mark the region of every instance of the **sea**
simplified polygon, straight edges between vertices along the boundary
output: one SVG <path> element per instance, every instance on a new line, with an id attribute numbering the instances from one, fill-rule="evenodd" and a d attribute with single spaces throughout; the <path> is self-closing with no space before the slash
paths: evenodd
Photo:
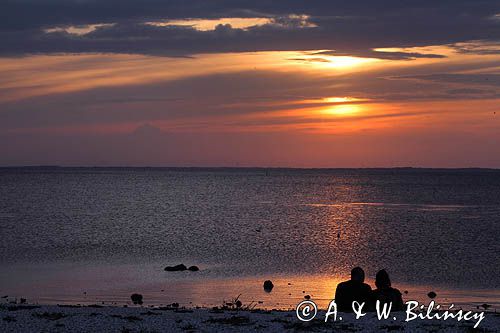
<path id="1" fill-rule="evenodd" d="M 500 305 L 500 170 L 472 169 L 290 169 L 268 168 L 113 168 L 15 167 L 0 169 L 0 291 L 3 302 L 18 302 L 23 298 L 32 303 L 49 304 L 76 304 L 129 305 L 131 293 L 142 293 L 145 305 L 218 306 L 238 299 L 249 308 L 292 308 L 307 296 L 324 308 L 333 297 L 337 283 L 349 278 L 350 270 L 357 266 L 364 268 L 367 283 L 372 284 L 378 270 L 387 269 L 394 287 L 401 291 L 405 300 L 429 301 L 427 294 L 434 290 L 437 302 L 471 308 L 487 304 L 496 310 Z M 200 271 L 167 272 L 163 268 L 183 263 L 187 266 L 196 265 Z M 275 288 L 270 292 L 263 291 L 264 280 L 272 280 Z"/>

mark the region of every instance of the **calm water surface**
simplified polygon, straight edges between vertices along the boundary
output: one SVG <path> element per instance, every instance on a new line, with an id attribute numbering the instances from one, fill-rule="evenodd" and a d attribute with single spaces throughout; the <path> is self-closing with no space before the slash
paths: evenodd
<path id="1" fill-rule="evenodd" d="M 174 301 L 187 304 L 212 305 L 241 293 L 244 300 L 259 302 L 263 306 L 293 306 L 306 292 L 325 302 L 332 296 L 336 283 L 347 276 L 354 265 L 361 265 L 371 278 L 380 267 L 388 270 L 396 287 L 409 291 L 407 298 L 422 298 L 432 287 L 443 301 L 500 304 L 500 171 L 420 170 L 314 170 L 240 169 L 141 169 L 45 168 L 41 169 L 0 169 L 0 275 L 0 293 L 47 303 L 64 302 L 126 302 L 131 292 L 143 292 L 150 303 L 159 304 Z M 166 273 L 163 266 L 182 263 L 201 267 L 201 272 Z M 270 295 L 262 291 L 262 280 L 268 278 L 275 280 L 276 288 Z"/>

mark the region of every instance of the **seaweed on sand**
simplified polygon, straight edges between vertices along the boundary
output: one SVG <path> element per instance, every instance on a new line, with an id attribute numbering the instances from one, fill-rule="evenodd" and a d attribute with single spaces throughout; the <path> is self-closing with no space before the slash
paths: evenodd
<path id="1" fill-rule="evenodd" d="M 225 310 L 239 310 L 248 311 L 252 310 L 256 307 L 257 303 L 253 302 L 253 301 L 248 304 L 244 305 L 239 298 L 240 298 L 242 294 L 239 294 L 237 297 L 229 301 L 223 301 L 223 302 L 222 306 L 218 307 L 213 307 L 212 310 L 214 312 L 221 312 Z"/>

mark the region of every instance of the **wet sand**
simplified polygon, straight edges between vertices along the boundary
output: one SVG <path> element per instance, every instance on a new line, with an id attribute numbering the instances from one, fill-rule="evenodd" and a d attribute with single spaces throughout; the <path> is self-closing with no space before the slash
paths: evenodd
<path id="1" fill-rule="evenodd" d="M 223 302 L 241 294 L 240 299 L 246 303 L 255 302 L 260 309 L 277 309 L 284 310 L 293 309 L 308 294 L 320 307 L 325 308 L 333 297 L 336 285 L 349 277 L 343 276 L 274 274 L 242 277 L 232 276 L 225 277 L 213 273 L 213 269 L 202 266 L 200 272 L 165 272 L 161 263 L 137 265 L 98 265 L 94 263 L 88 265 L 74 264 L 59 264 L 5 265 L 0 273 L 0 296 L 8 295 L 11 300 L 27 299 L 29 303 L 50 304 L 96 304 L 118 306 L 130 304 L 130 295 L 135 292 L 144 295 L 144 304 L 148 306 L 160 306 L 174 302 L 187 307 L 207 307 L 220 306 Z M 484 303 L 491 304 L 491 309 L 500 311 L 500 291 L 488 289 L 451 288 L 447 286 L 431 285 L 418 285 L 393 281 L 393 286 L 401 290 L 405 301 L 414 300 L 424 303 L 430 301 L 426 294 L 432 291 L 437 293 L 436 301 L 442 304 L 454 304 L 458 307 L 475 309 Z M 271 293 L 266 293 L 263 289 L 263 282 L 268 279 L 272 280 L 275 286 Z M 372 279 L 367 279 L 367 283 L 374 287 Z"/>

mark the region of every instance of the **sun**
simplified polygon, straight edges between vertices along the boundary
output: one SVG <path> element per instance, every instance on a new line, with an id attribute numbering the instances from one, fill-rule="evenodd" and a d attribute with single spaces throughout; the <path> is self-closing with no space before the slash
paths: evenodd
<path id="1" fill-rule="evenodd" d="M 329 62 L 330 63 L 325 63 L 325 66 L 329 67 L 338 68 L 350 68 L 355 67 L 366 64 L 376 62 L 376 59 L 347 56 L 333 56 L 329 57 L 325 57 Z"/>
<path id="2" fill-rule="evenodd" d="M 361 112 L 361 107 L 360 105 L 352 104 L 341 104 L 343 105 L 338 105 L 322 110 L 322 114 L 335 115 L 341 116 L 348 115 L 352 115 Z"/>
<path id="3" fill-rule="evenodd" d="M 359 102 L 367 101 L 368 99 L 359 98 L 351 97 L 326 97 L 321 100 L 321 102 L 334 103 Z"/>

